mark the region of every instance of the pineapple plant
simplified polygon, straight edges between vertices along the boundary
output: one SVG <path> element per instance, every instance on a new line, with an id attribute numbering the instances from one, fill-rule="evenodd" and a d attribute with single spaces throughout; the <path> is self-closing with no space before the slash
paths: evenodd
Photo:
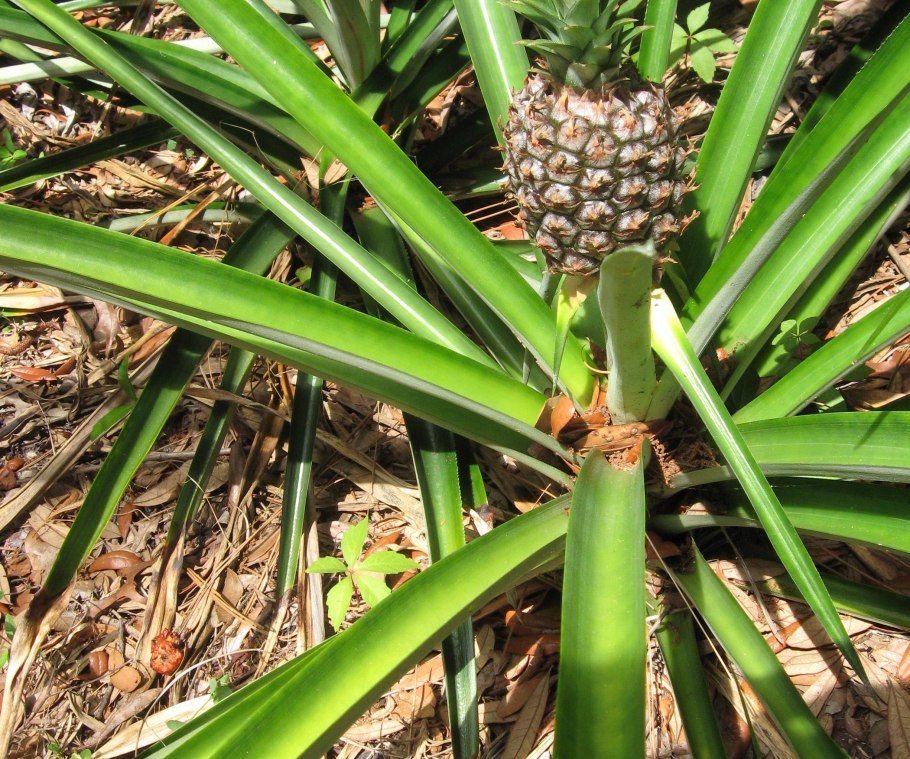
<path id="1" fill-rule="evenodd" d="M 629 43 L 642 32 L 632 14 L 642 3 L 613 0 L 588 0 L 572 4 L 557 0 L 518 0 L 510 5 L 536 25 L 542 38 L 524 43 L 544 58 L 547 68 L 530 73 L 524 86 L 514 97 L 503 129 L 509 188 L 519 207 L 519 220 L 545 255 L 549 272 L 592 275 L 606 256 L 629 245 L 652 241 L 659 254 L 666 250 L 685 225 L 679 208 L 687 186 L 682 169 L 686 151 L 677 145 L 677 119 L 662 87 L 641 79 L 626 57 Z"/>

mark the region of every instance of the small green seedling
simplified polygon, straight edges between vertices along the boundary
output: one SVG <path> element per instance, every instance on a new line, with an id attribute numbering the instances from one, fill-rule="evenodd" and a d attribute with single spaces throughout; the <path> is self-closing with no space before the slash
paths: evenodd
<path id="1" fill-rule="evenodd" d="M 90 759 L 92 753 L 90 749 L 86 748 L 77 752 L 73 752 L 70 756 L 70 759 Z M 48 744 L 48 749 L 52 756 L 64 758 L 65 756 L 62 749 L 59 744 L 55 743 Z"/>
<path id="2" fill-rule="evenodd" d="M 687 52 L 693 69 L 704 82 L 709 83 L 713 80 L 716 67 L 714 55 L 733 52 L 738 48 L 721 30 L 710 28 L 703 28 L 707 22 L 710 3 L 706 3 L 695 8 L 687 15 L 685 28 L 677 24 L 674 25 L 671 43 L 670 60 L 674 64 L 681 61 Z"/>
<path id="3" fill-rule="evenodd" d="M 0 169 L 5 169 L 27 158 L 27 153 L 20 148 L 17 148 L 13 142 L 12 135 L 9 129 L 2 129 L 2 145 L 0 145 Z"/>
<path id="4" fill-rule="evenodd" d="M 211 677 L 209 681 L 210 695 L 216 704 L 234 692 L 230 686 L 230 675 L 226 673 L 219 678 Z"/>
<path id="5" fill-rule="evenodd" d="M 367 536 L 368 520 L 364 518 L 346 530 L 341 539 L 341 549 L 343 560 L 333 557 L 320 557 L 307 568 L 307 573 L 344 574 L 343 578 L 327 593 L 326 601 L 329 619 L 334 629 L 338 630 L 350 606 L 355 584 L 366 606 L 373 607 L 391 593 L 384 578 L 376 575 L 395 574 L 416 569 L 420 566 L 412 559 L 390 550 L 382 550 L 360 559 Z"/>

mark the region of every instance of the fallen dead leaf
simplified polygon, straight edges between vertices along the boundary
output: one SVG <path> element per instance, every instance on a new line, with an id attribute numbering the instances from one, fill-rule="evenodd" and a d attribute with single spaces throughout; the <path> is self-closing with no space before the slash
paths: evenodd
<path id="1" fill-rule="evenodd" d="M 549 688 L 549 670 L 538 679 L 535 687 L 511 728 L 507 742 L 499 759 L 525 759 L 534 745 L 545 713 Z"/>
<path id="2" fill-rule="evenodd" d="M 111 685 L 116 689 L 124 693 L 131 693 L 137 689 L 142 683 L 144 678 L 139 670 L 127 664 L 112 674 L 110 678 Z"/>
<path id="3" fill-rule="evenodd" d="M 900 682 L 904 685 L 910 685 L 910 643 L 907 643 L 897 668 L 897 676 Z"/>
<path id="4" fill-rule="evenodd" d="M 105 570 L 112 570 L 120 574 L 129 574 L 129 571 L 125 572 L 122 570 L 129 570 L 139 565 L 149 566 L 150 562 L 144 560 L 132 551 L 118 549 L 103 554 L 91 562 L 88 569 L 89 573 L 99 572 Z"/>
<path id="5" fill-rule="evenodd" d="M 39 367 L 19 366 L 17 367 L 10 367 L 8 370 L 12 375 L 27 382 L 43 382 L 56 381 L 58 378 L 54 373 L 45 369 Z"/>
<path id="6" fill-rule="evenodd" d="M 887 714 L 888 731 L 890 739 L 891 757 L 910 756 L 910 696 L 901 686 L 891 682 L 889 697 L 889 708 Z"/>
<path id="7" fill-rule="evenodd" d="M 131 755 L 136 751 L 162 739 L 173 732 L 169 725 L 174 722 L 186 722 L 210 708 L 214 703 L 209 695 L 202 695 L 150 715 L 147 719 L 129 725 L 92 754 L 92 759 L 112 759 L 125 755 Z"/>

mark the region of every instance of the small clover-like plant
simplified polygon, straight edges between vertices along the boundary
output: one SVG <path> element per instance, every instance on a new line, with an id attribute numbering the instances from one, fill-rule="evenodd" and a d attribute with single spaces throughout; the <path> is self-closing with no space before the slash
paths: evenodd
<path id="1" fill-rule="evenodd" d="M 219 678 L 211 677 L 209 681 L 209 691 L 213 701 L 217 703 L 231 694 L 233 690 L 230 686 L 230 674 L 224 674 Z"/>
<path id="2" fill-rule="evenodd" d="M 720 30 L 711 28 L 704 28 L 708 20 L 710 3 L 706 3 L 693 9 L 686 17 L 685 28 L 674 23 L 670 55 L 670 62 L 675 63 L 680 61 L 687 52 L 693 69 L 704 82 L 709 83 L 713 80 L 716 67 L 715 55 L 733 52 L 737 49 L 736 44 Z"/>
<path id="3" fill-rule="evenodd" d="M 23 150 L 15 146 L 10 129 L 2 129 L 2 144 L 0 144 L 0 168 L 7 168 L 27 158 L 27 153 Z"/>
<path id="4" fill-rule="evenodd" d="M 346 530 L 341 539 L 342 559 L 334 557 L 320 557 L 307 568 L 307 573 L 338 574 L 345 575 L 327 592 L 326 601 L 329 621 L 337 632 L 350 606 L 355 585 L 367 607 L 373 607 L 391 593 L 383 576 L 417 569 L 419 565 L 412 559 L 390 550 L 382 550 L 360 559 L 367 536 L 368 520 L 364 518 Z"/>

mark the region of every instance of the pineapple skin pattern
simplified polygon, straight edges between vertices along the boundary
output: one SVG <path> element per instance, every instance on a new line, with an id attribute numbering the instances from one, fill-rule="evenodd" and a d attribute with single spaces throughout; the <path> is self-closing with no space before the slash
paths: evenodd
<path id="1" fill-rule="evenodd" d="M 662 89 L 632 77 L 618 79 L 599 90 L 580 90 L 561 84 L 545 74 L 532 74 L 513 98 L 504 132 L 508 190 L 519 206 L 519 222 L 545 254 L 549 271 L 579 275 L 596 274 L 603 258 L 619 248 L 652 240 L 658 253 L 663 253 L 682 230 L 681 201 L 689 186 L 682 170 L 687 151 L 677 145 L 677 118 Z"/>

